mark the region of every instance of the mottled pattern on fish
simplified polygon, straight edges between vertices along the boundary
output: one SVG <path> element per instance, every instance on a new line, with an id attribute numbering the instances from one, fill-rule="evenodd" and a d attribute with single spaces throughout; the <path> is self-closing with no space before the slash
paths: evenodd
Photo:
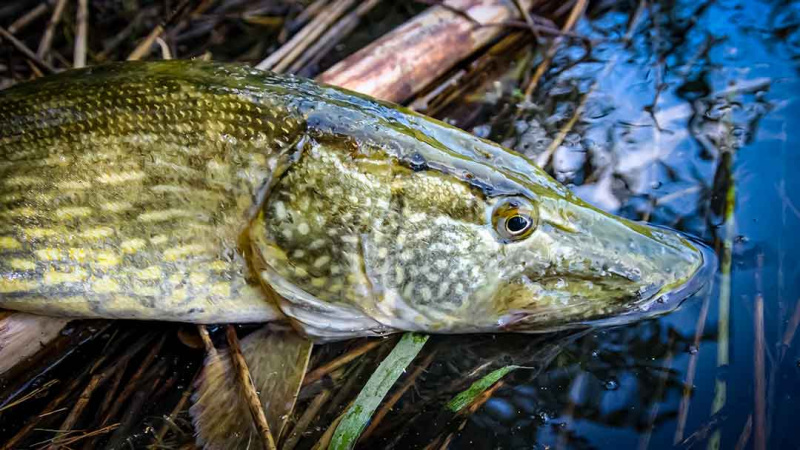
<path id="1" fill-rule="evenodd" d="M 198 320 L 219 315 L 221 306 L 239 311 L 244 320 L 275 317 L 257 281 L 247 280 L 246 265 L 235 247 L 247 225 L 283 150 L 292 144 L 303 127 L 303 118 L 279 102 L 280 96 L 261 97 L 209 83 L 211 76 L 146 70 L 132 73 L 121 71 L 83 78 L 71 83 L 45 81 L 0 95 L 0 293 L 6 306 L 40 303 L 43 310 L 83 315 L 137 316 L 136 310 L 162 301 L 161 311 L 170 311 L 168 319 Z"/>
<path id="2" fill-rule="evenodd" d="M 66 73 L 0 92 L 0 306 L 52 315 L 214 322 L 264 321 L 284 315 L 312 336 L 330 339 L 412 330 L 439 332 L 547 331 L 596 323 L 627 321 L 669 310 L 702 285 L 711 260 L 693 243 L 677 233 L 617 218 L 586 204 L 528 160 L 497 145 L 399 107 L 299 78 L 274 75 L 239 66 L 178 61 L 118 64 Z"/>

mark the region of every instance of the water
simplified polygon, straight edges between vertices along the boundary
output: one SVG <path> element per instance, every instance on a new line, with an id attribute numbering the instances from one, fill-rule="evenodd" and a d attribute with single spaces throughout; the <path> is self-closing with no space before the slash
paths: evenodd
<path id="1" fill-rule="evenodd" d="M 535 370 L 514 370 L 481 408 L 467 417 L 437 417 L 432 406 L 384 444 L 422 446 L 434 436 L 449 436 L 450 448 L 756 448 L 800 448 L 800 438 L 795 428 L 800 401 L 800 338 L 794 333 L 800 314 L 800 178 L 795 171 L 800 165 L 800 3 L 749 1 L 688 2 L 676 1 L 646 5 L 636 15 L 635 8 L 598 6 L 576 29 L 593 40 L 590 49 L 577 43 L 563 46 L 532 97 L 532 105 L 518 112 L 521 67 L 511 70 L 480 94 L 442 111 L 441 116 L 536 158 L 543 154 L 579 106 L 584 112 L 553 155 L 552 168 L 557 178 L 593 204 L 627 217 L 670 226 L 697 236 L 716 248 L 722 265 L 709 292 L 689 299 L 672 315 L 626 327 L 597 330 L 583 336 L 545 337 L 537 346 L 554 348 L 552 354 L 537 354 L 516 335 L 466 341 L 483 348 L 474 352 L 462 338 L 443 339 L 439 345 L 462 348 L 457 354 L 437 356 L 420 388 L 420 396 L 435 405 L 436 394 L 482 362 L 493 361 L 477 377 L 505 364 L 538 365 Z"/>

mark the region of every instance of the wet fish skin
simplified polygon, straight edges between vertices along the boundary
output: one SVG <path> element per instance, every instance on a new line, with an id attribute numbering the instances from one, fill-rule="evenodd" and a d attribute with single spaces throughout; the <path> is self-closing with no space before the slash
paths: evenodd
<path id="1" fill-rule="evenodd" d="M 54 315 L 208 322 L 268 321 L 284 314 L 311 337 L 334 339 L 411 330 L 452 333 L 510 331 L 538 332 L 610 321 L 632 320 L 671 309 L 701 285 L 711 260 L 699 245 L 674 232 L 625 221 L 585 204 L 527 160 L 490 142 L 398 107 L 298 78 L 276 76 L 238 66 L 179 61 L 152 63 L 126 63 L 67 73 L 0 92 L 0 306 Z"/>

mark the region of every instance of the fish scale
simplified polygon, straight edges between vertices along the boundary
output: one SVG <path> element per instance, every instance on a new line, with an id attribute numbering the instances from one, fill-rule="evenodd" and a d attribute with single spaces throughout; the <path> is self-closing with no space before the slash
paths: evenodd
<path id="1" fill-rule="evenodd" d="M 269 178 L 279 152 L 303 129 L 302 117 L 276 101 L 213 85 L 201 76 L 167 76 L 146 71 L 84 78 L 65 91 L 60 83 L 40 81 L 33 92 L 28 86 L 0 94 L 0 235 L 0 292 L 6 307 L 22 304 L 28 309 L 60 309 L 64 315 L 133 316 L 142 306 L 168 313 L 168 319 L 201 321 L 214 317 L 234 300 L 244 320 L 261 320 L 275 316 L 258 284 L 246 272 L 243 251 L 236 246 L 264 182 Z M 87 307 L 78 298 L 93 298 Z"/>

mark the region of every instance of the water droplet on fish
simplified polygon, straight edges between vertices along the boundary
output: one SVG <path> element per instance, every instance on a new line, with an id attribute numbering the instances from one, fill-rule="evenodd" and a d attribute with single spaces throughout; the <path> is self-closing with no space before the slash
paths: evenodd
<path id="1" fill-rule="evenodd" d="M 615 380 L 612 379 L 605 382 L 604 387 L 604 389 L 609 390 L 611 391 L 616 390 L 619 388 L 619 383 Z"/>

